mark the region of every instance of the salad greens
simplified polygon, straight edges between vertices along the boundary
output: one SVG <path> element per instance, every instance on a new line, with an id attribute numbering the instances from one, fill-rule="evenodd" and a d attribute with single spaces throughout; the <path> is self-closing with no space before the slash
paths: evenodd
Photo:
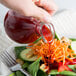
<path id="1" fill-rule="evenodd" d="M 29 62 L 25 62 L 22 66 L 23 69 L 27 68 L 30 64 Z"/>
<path id="2" fill-rule="evenodd" d="M 40 63 L 41 57 L 35 61 L 32 61 L 34 62 L 24 60 L 24 64 L 22 66 L 23 69 L 27 69 L 25 70 L 27 71 L 33 76 L 48 76 L 45 72 L 40 69 Z M 75 72 L 69 71 L 65 71 L 67 70 L 60 72 L 57 71 L 59 70 L 51 70 L 50 74 L 49 72 L 50 76 L 56 76 L 58 74 L 59 75 L 72 76 L 76 76 L 76 65 L 69 65 L 67 66 Z M 26 46 L 17 46 L 19 47 L 15 47 L 15 53 L 17 58 L 21 59 L 20 55 L 22 51 L 23 52 L 25 49 L 26 51 Z M 20 72 L 21 71 L 16 71 L 15 74 L 15 76 L 26 76 Z M 61 40 L 60 39 L 55 32 L 55 37 L 57 40 Z M 41 37 L 34 42 L 35 43 L 36 43 L 43 38 Z M 76 41 L 76 39 L 69 38 L 73 41 Z M 69 46 L 70 49 L 73 49 L 71 48 L 73 47 Z"/>
<path id="3" fill-rule="evenodd" d="M 37 76 L 47 76 L 47 74 L 41 70 L 39 68 L 38 74 L 37 72 Z"/>
<path id="4" fill-rule="evenodd" d="M 71 71 L 63 71 L 58 73 L 61 75 L 65 75 L 70 76 L 68 75 L 72 76 L 76 76 L 76 73 Z"/>
<path id="5" fill-rule="evenodd" d="M 25 76 L 22 72 L 18 71 L 16 71 L 16 76 Z"/>
<path id="6" fill-rule="evenodd" d="M 57 40 L 61 40 L 60 39 L 56 32 L 55 33 L 55 37 Z"/>
<path id="7" fill-rule="evenodd" d="M 70 67 L 75 73 L 76 71 L 76 65 L 68 65 L 69 69 Z"/>
<path id="8" fill-rule="evenodd" d="M 70 40 L 75 41 L 76 41 L 76 39 L 74 38 L 70 38 Z"/>
<path id="9" fill-rule="evenodd" d="M 52 71 L 48 74 L 52 75 L 56 75 L 60 73 L 56 70 L 50 70 Z"/>
<path id="10" fill-rule="evenodd" d="M 41 57 L 38 59 L 30 65 L 28 67 L 28 72 L 33 76 L 37 76 L 37 73 L 39 69 L 39 63 L 41 59 Z"/>
<path id="11" fill-rule="evenodd" d="M 65 71 L 59 72 L 56 70 L 50 70 L 52 71 L 48 74 L 53 75 L 57 75 L 57 74 L 61 75 L 65 75 L 70 76 L 68 75 L 72 76 L 76 76 L 76 73 L 71 71 Z"/>
<path id="12" fill-rule="evenodd" d="M 25 48 L 26 50 L 26 46 L 18 46 L 20 47 L 15 47 L 15 53 L 17 58 L 20 58 L 20 54 Z"/>

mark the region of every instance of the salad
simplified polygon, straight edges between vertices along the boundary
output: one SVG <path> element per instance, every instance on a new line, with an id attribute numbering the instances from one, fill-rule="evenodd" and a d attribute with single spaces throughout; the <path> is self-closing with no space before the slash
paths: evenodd
<path id="1" fill-rule="evenodd" d="M 56 34 L 55 32 L 55 39 L 50 43 L 52 44 L 46 43 L 44 43 L 41 37 L 32 44 L 31 44 L 32 46 L 31 47 L 23 46 L 19 46 L 15 47 L 16 60 L 19 64 L 21 64 L 23 69 L 24 69 L 32 76 L 76 76 L 76 54 L 74 50 L 72 49 L 76 48 L 74 45 L 75 45 L 76 39 L 74 39 L 63 37 L 60 39 Z M 15 74 L 15 76 L 26 76 L 20 72 L 21 71 L 16 71 Z"/>

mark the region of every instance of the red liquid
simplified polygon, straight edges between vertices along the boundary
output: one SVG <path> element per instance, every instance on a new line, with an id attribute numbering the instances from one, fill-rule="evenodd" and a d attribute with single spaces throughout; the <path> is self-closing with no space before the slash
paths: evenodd
<path id="1" fill-rule="evenodd" d="M 19 14 L 15 12 L 11 11 L 9 11 L 6 16 L 4 22 L 5 30 L 7 34 L 10 38 L 16 42 L 21 43 L 29 43 L 33 42 L 38 39 L 41 35 L 40 32 L 40 28 L 41 26 L 39 21 L 34 18 L 30 17 L 26 17 Z M 44 25 L 42 29 L 43 34 L 46 40 L 49 41 L 51 39 L 52 41 L 52 34 L 50 30 Z"/>
<path id="2" fill-rule="evenodd" d="M 14 15 L 9 15 L 8 12 L 5 18 L 4 24 L 5 26 L 5 30 L 9 37 L 13 40 L 19 43 L 30 43 L 36 40 L 40 35 L 39 33 L 38 35 L 36 29 L 37 25 L 40 26 L 38 21 L 34 20 L 36 21 L 33 20 L 33 22 L 31 17 L 25 17 L 21 15 L 17 16 L 19 15 L 13 12 L 11 13 Z"/>
<path id="3" fill-rule="evenodd" d="M 48 29 L 44 24 L 42 28 L 42 33 L 44 37 L 47 41 L 49 44 L 49 40 L 50 42 L 53 38 L 53 36 L 51 32 L 50 33 L 50 29 Z"/>
<path id="4" fill-rule="evenodd" d="M 43 24 L 42 31 L 43 35 L 49 44 L 49 53 L 51 51 L 50 48 L 51 42 L 48 42 L 52 40 L 53 40 L 53 36 L 49 29 L 44 25 Z M 51 29 L 51 28 L 50 27 L 50 29 Z"/>

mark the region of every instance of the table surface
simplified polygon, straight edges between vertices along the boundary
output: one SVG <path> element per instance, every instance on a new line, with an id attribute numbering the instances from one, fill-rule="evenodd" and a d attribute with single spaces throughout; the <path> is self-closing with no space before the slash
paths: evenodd
<path id="1" fill-rule="evenodd" d="M 76 0 L 54 0 L 57 4 L 59 7 L 59 9 L 76 9 Z"/>

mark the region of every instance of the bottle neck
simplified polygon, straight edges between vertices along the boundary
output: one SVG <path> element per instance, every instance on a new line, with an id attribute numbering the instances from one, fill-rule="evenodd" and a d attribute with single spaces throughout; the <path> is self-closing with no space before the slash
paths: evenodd
<path id="1" fill-rule="evenodd" d="M 42 38 L 45 43 L 51 43 L 53 40 L 55 36 L 55 30 L 53 24 L 50 24 L 40 23 L 40 26 L 37 26 L 37 32 Z"/>

